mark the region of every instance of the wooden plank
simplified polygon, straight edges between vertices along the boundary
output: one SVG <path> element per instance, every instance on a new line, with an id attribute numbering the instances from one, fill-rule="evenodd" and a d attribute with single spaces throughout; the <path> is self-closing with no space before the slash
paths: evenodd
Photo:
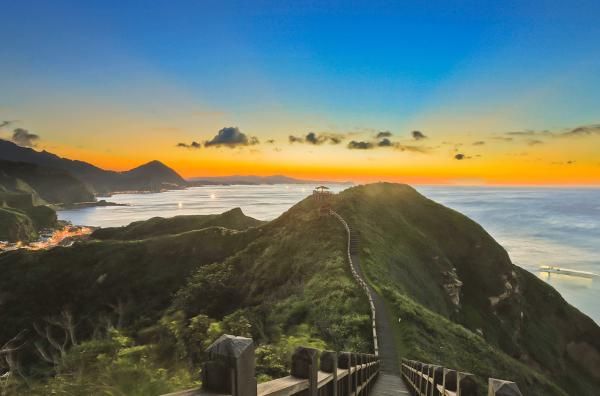
<path id="1" fill-rule="evenodd" d="M 231 396 L 226 394 L 211 391 L 203 389 L 199 387 L 198 388 L 194 388 L 182 391 L 179 391 L 163 395 L 161 396 Z"/>
<path id="2" fill-rule="evenodd" d="M 319 370 L 317 374 L 317 378 L 318 388 L 325 386 L 325 385 L 333 380 L 333 374 L 331 373 L 324 372 Z"/>
<path id="3" fill-rule="evenodd" d="M 257 386 L 257 396 L 289 396 L 309 388 L 309 383 L 307 379 L 303 379 L 291 376 L 276 379 L 268 382 L 262 383 Z"/>

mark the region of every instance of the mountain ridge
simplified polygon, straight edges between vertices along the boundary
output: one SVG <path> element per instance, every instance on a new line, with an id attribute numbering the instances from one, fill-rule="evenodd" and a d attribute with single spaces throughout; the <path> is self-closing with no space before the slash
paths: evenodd
<path id="1" fill-rule="evenodd" d="M 31 148 L 21 146 L 9 141 L 0 139 L 0 159 L 12 161 L 25 162 L 66 171 L 82 181 L 97 195 L 106 195 L 117 192 L 128 191 L 146 191 L 157 192 L 162 190 L 183 188 L 187 186 L 187 182 L 175 171 L 158 160 L 153 160 L 129 170 L 120 172 L 111 170 L 106 170 L 84 161 L 68 159 L 46 151 L 37 151 Z"/>

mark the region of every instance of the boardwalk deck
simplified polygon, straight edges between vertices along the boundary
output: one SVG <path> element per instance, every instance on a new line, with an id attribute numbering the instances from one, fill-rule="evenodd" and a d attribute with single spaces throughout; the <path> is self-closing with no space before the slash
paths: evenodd
<path id="1" fill-rule="evenodd" d="M 370 395 L 375 396 L 406 396 L 410 395 L 400 375 L 393 374 L 387 373 L 381 373 L 378 378 Z"/>

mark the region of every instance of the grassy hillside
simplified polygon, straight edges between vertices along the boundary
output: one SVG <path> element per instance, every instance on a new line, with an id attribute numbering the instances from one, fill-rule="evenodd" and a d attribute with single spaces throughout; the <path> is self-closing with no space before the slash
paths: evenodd
<path id="1" fill-rule="evenodd" d="M 516 380 L 527 395 L 575 394 L 580 395 L 595 395 L 600 386 L 600 328 L 589 318 L 565 302 L 554 289 L 524 270 L 512 264 L 505 250 L 480 226 L 465 216 L 425 198 L 409 186 L 382 183 L 348 189 L 337 196 L 335 207 L 361 234 L 361 260 L 369 282 L 386 296 L 393 316 L 403 319 L 397 328 L 399 350 L 404 357 L 423 360 L 466 370 L 485 377 L 492 376 Z M 539 382 L 549 381 L 554 383 L 537 390 Z"/>
<path id="2" fill-rule="evenodd" d="M 155 395 L 197 384 L 204 348 L 222 333 L 252 336 L 257 344 L 257 370 L 260 381 L 287 374 L 290 353 L 297 344 L 341 350 L 370 351 L 369 308 L 365 296 L 350 277 L 345 259 L 346 235 L 341 225 L 332 216 L 319 216 L 318 204 L 309 196 L 274 221 L 260 224 L 236 210 L 219 215 L 155 219 L 94 234 L 96 238 L 73 246 L 35 252 L 12 252 L 0 255 L 0 343 L 18 346 L 10 359 L 0 360 L 0 376 L 12 361 L 9 394 L 126 394 Z M 407 185 L 376 184 L 352 188 L 334 197 L 333 207 L 362 234 L 361 258 L 368 280 L 385 298 L 394 321 L 400 355 L 472 372 L 483 378 L 493 376 L 517 381 L 525 395 L 597 395 L 600 329 L 591 320 L 566 303 L 552 288 L 510 262 L 508 255 L 479 225 L 458 213 L 426 199 Z"/>
<path id="3" fill-rule="evenodd" d="M 27 184 L 44 202 L 52 204 L 70 204 L 80 202 L 87 202 L 94 201 L 95 198 L 91 191 L 80 181 L 65 171 L 53 168 L 22 162 L 16 162 L 0 160 L 0 175 L 15 180 L 19 180 Z"/>
<path id="4" fill-rule="evenodd" d="M 369 310 L 363 294 L 350 277 L 344 257 L 345 237 L 338 224 L 329 218 L 320 218 L 311 202 L 303 202 L 273 222 L 239 231 L 213 226 L 196 230 L 135 240 L 93 240 L 68 247 L 35 252 L 18 251 L 0 255 L 0 320 L 7 325 L 0 328 L 0 345 L 23 331 L 25 344 L 18 353 L 21 371 L 28 381 L 16 381 L 11 391 L 16 394 L 94 394 L 106 389 L 123 394 L 156 394 L 193 385 L 197 379 L 204 348 L 223 332 L 252 336 L 257 343 L 259 380 L 285 375 L 293 349 L 298 345 L 312 345 L 323 348 L 369 350 Z M 67 340 L 64 352 L 53 348 L 51 339 Z M 220 215 L 221 221 L 240 216 L 237 210 Z M 219 223 L 219 215 L 204 220 Z M 161 230 L 163 224 L 149 221 Z"/>
<path id="5" fill-rule="evenodd" d="M 163 235 L 175 234 L 198 229 L 214 226 L 219 226 L 234 230 L 242 230 L 265 223 L 244 215 L 240 208 L 236 208 L 229 211 L 216 215 L 195 215 L 177 216 L 170 218 L 155 217 L 145 221 L 137 221 L 123 227 L 111 227 L 99 229 L 94 232 L 92 236 L 94 238 L 104 240 L 110 239 L 123 240 L 130 240 L 141 239 Z"/>
<path id="6" fill-rule="evenodd" d="M 35 189 L 21 179 L 11 176 L 4 172 L 4 168 L 0 167 L 0 240 L 13 242 L 22 241 L 28 242 L 37 238 L 40 230 L 44 228 L 53 228 L 57 223 L 57 217 L 55 211 L 44 204 L 47 202 L 43 200 Z"/>

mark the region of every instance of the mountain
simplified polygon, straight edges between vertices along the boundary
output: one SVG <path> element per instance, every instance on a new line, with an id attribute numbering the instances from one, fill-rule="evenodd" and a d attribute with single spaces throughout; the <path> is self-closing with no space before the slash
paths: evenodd
<path id="1" fill-rule="evenodd" d="M 9 141 L 0 139 L 0 159 L 21 162 L 25 162 L 62 170 L 68 172 L 86 184 L 92 192 L 98 195 L 103 195 L 123 191 L 160 191 L 164 189 L 181 188 L 186 186 L 186 182 L 175 171 L 158 161 L 153 161 L 128 171 L 120 172 L 105 170 L 85 162 L 63 158 L 46 151 L 37 151 L 33 149 L 19 146 Z"/>
<path id="2" fill-rule="evenodd" d="M 480 225 L 459 213 L 424 197 L 411 187 L 397 184 L 380 183 L 350 188 L 337 195 L 334 207 L 360 234 L 362 267 L 370 283 L 385 296 L 392 316 L 402 319 L 396 325 L 398 352 L 411 359 L 445 365 L 487 377 L 515 379 L 525 395 L 595 395 L 600 387 L 600 327 L 591 319 L 567 303 L 557 291 L 534 275 L 512 263 L 507 253 Z M 546 390 L 536 389 L 534 385 L 542 376 L 554 385 Z"/>
<path id="3" fill-rule="evenodd" d="M 233 230 L 243 230 L 263 224 L 264 222 L 244 215 L 240 208 L 236 208 L 218 215 L 185 215 L 169 218 L 155 217 L 145 221 L 137 221 L 123 227 L 111 227 L 98 229 L 92 234 L 92 238 L 103 240 L 137 240 L 164 235 L 175 234 L 215 226 L 224 227 Z"/>
<path id="4" fill-rule="evenodd" d="M 285 375 L 290 355 L 297 344 L 339 350 L 370 350 L 369 303 L 351 275 L 346 260 L 346 233 L 334 217 L 320 215 L 320 202 L 309 196 L 273 221 L 259 224 L 248 220 L 239 210 L 207 218 L 153 219 L 95 234 L 95 239 L 45 251 L 15 251 L 0 255 L 0 346 L 19 334 L 17 345 L 25 345 L 13 357 L 28 382 L 13 379 L 14 394 L 82 394 L 95 394 L 107 389 L 120 394 L 159 394 L 193 385 L 204 357 L 203 348 L 223 333 L 252 336 L 256 343 L 258 381 Z M 568 304 L 552 287 L 512 263 L 505 250 L 476 223 L 461 214 L 425 198 L 409 186 L 383 183 L 354 187 L 332 197 L 331 207 L 345 218 L 361 235 L 360 258 L 368 282 L 385 298 L 393 321 L 400 356 L 472 372 L 481 378 L 496 377 L 517 381 L 524 395 L 596 395 L 600 385 L 600 329 L 592 320 Z"/>
<path id="5" fill-rule="evenodd" d="M 31 164 L 0 160 L 0 240 L 12 242 L 23 241 L 27 242 L 36 239 L 40 230 L 44 228 L 51 228 L 57 226 L 57 218 L 54 210 L 45 205 L 49 203 L 56 204 L 81 200 L 94 200 L 93 195 L 85 188 L 81 182 L 62 171 Z"/>
<path id="6" fill-rule="evenodd" d="M 79 180 L 65 171 L 29 163 L 0 160 L 0 175 L 24 182 L 31 187 L 42 200 L 46 203 L 61 205 L 82 202 L 91 202 L 95 200 L 93 193 Z"/>
<path id="7" fill-rule="evenodd" d="M 306 180 L 293 178 L 281 175 L 266 176 L 242 175 L 231 175 L 233 176 L 210 177 L 199 177 L 188 179 L 191 183 L 199 185 L 213 184 L 222 185 L 258 185 L 265 184 L 269 185 L 276 184 L 345 184 L 350 182 L 343 182 L 345 183 L 328 181 Z"/>

